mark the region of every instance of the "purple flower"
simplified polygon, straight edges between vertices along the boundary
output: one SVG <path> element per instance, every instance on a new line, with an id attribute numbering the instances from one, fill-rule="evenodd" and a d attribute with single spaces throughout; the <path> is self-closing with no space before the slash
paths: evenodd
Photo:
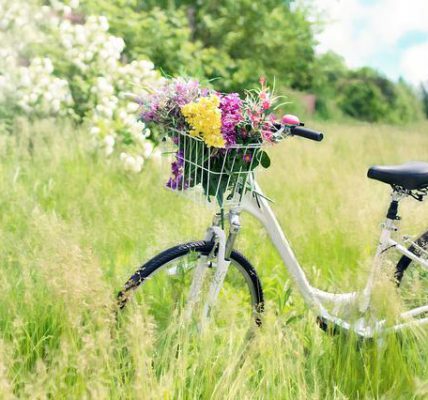
<path id="1" fill-rule="evenodd" d="M 171 163 L 171 168 L 172 176 L 166 184 L 167 187 L 176 190 L 184 190 L 188 188 L 189 184 L 183 175 L 184 163 L 184 154 L 180 149 L 176 154 L 176 160 Z"/>
<path id="2" fill-rule="evenodd" d="M 232 93 L 221 97 L 220 104 L 220 108 L 222 115 L 222 126 L 221 130 L 223 135 L 223 137 L 228 145 L 235 144 L 236 142 L 236 127 L 243 119 L 241 109 L 242 105 L 242 101 L 237 93 Z"/>
<path id="3" fill-rule="evenodd" d="M 189 186 L 187 182 L 182 175 L 180 175 L 176 177 L 171 177 L 166 184 L 166 188 L 167 187 L 173 190 L 184 190 L 188 189 Z"/>
<path id="4" fill-rule="evenodd" d="M 247 163 L 250 163 L 252 160 L 252 154 L 248 153 L 245 153 L 243 156 L 243 161 Z"/>
<path id="5" fill-rule="evenodd" d="M 181 115 L 181 107 L 201 97 L 209 95 L 211 91 L 201 88 L 198 81 L 194 80 L 186 80 L 181 78 L 177 78 L 169 81 L 163 86 L 152 93 L 144 95 L 140 100 L 141 104 L 140 119 L 145 122 L 154 122 L 161 125 L 168 126 L 173 118 L 175 121 L 175 127 L 180 129 L 180 125 L 184 125 L 184 119 Z"/>
<path id="6" fill-rule="evenodd" d="M 194 100 L 198 96 L 199 92 L 199 82 L 195 80 L 183 81 L 185 80 L 175 80 L 175 87 L 173 86 L 174 95 L 172 97 L 172 101 L 180 107 Z"/>

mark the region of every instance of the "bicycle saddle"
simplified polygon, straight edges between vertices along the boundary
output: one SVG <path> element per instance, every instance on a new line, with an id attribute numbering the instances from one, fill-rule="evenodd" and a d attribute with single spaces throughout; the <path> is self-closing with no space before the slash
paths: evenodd
<path id="1" fill-rule="evenodd" d="M 408 190 L 422 189 L 428 187 L 428 162 L 423 162 L 411 161 L 401 165 L 389 166 L 374 166 L 369 169 L 367 175 L 369 178 L 393 185 L 399 186 Z"/>

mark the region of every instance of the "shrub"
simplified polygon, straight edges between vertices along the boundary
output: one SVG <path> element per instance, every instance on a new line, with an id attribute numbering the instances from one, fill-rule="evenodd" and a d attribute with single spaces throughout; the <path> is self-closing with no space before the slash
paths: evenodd
<path id="1" fill-rule="evenodd" d="M 350 71 L 347 75 L 347 79 L 343 80 L 339 86 L 341 94 L 339 102 L 340 106 L 344 113 L 352 117 L 372 122 L 381 121 L 386 121 L 392 123 L 401 123 L 421 119 L 423 115 L 421 104 L 411 87 L 402 81 L 395 84 L 371 68 L 365 67 L 354 71 Z"/>
<path id="2" fill-rule="evenodd" d="M 136 104 L 129 104 L 130 100 L 123 96 L 124 92 L 144 92 L 149 87 L 155 87 L 162 81 L 152 62 L 142 59 L 127 63 L 123 55 L 125 44 L 122 38 L 110 34 L 108 19 L 102 16 L 83 16 L 77 11 L 78 1 L 74 1 L 67 5 L 58 1 L 51 1 L 49 6 L 40 7 L 35 3 L 20 0 L 10 5 L 4 0 L 0 0 L 6 4 L 2 10 L 0 40 L 6 44 L 3 50 L 2 71 L 0 78 L 0 86 L 3 90 L 0 100 L 0 113 L 10 119 L 20 114 L 35 118 L 70 116 L 79 122 L 88 122 L 94 147 L 102 149 L 106 155 L 125 153 L 129 166 L 129 159 L 138 160 L 138 167 L 132 168 L 136 173 L 140 171 L 143 164 L 142 160 L 148 157 L 153 149 L 152 141 L 157 140 L 144 125 L 136 121 Z M 21 27 L 25 27 L 19 46 L 14 39 L 14 31 L 19 31 Z"/>

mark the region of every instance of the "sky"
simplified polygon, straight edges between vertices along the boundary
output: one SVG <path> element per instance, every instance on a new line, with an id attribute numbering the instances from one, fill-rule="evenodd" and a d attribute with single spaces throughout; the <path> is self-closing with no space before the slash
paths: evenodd
<path id="1" fill-rule="evenodd" d="M 401 76 L 407 81 L 417 86 L 423 81 L 428 81 L 428 0 L 314 0 L 315 5 L 322 13 L 323 20 L 326 21 L 323 32 L 318 35 L 319 45 L 317 50 L 321 52 L 332 50 L 343 56 L 347 64 L 351 67 L 357 67 L 365 65 L 372 66 L 393 79 L 397 79 Z"/>

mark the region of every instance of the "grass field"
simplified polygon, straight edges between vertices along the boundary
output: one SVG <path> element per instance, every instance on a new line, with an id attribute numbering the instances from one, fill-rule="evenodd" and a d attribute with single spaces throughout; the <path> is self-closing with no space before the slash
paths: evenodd
<path id="1" fill-rule="evenodd" d="M 113 310 L 117 291 L 140 263 L 170 245 L 202 237 L 212 214 L 162 189 L 165 179 L 155 164 L 147 163 L 142 175 L 128 176 L 114 163 L 87 151 L 87 136 L 68 127 L 44 122 L 33 126 L 22 122 L 13 138 L 0 137 L 0 394 L 0 398 L 63 399 L 69 398 L 204 399 L 354 399 L 367 398 L 404 399 L 428 397 L 428 337 L 422 332 L 409 332 L 399 338 L 388 336 L 383 343 L 358 343 L 353 338 L 328 336 L 317 328 L 314 315 L 307 311 L 295 290 L 286 298 L 281 289 L 291 284 L 278 256 L 258 224 L 244 217 L 243 233 L 236 246 L 255 264 L 261 277 L 267 301 L 266 322 L 246 347 L 238 346 L 242 339 L 233 327 L 198 336 L 183 334 L 160 346 L 156 341 L 153 327 L 135 313 L 117 324 Z M 345 290 L 362 287 L 389 196 L 388 186 L 365 178 L 367 167 L 376 163 L 397 163 L 412 159 L 428 160 L 428 124 L 400 127 L 357 124 L 312 123 L 313 127 L 325 131 L 326 139 L 320 144 L 294 138 L 272 149 L 272 167 L 260 174 L 260 182 L 266 193 L 276 201 L 274 209 L 311 280 L 324 289 Z M 407 199 L 401 212 L 403 229 L 410 234 L 417 234 L 428 226 L 428 205 Z"/>

